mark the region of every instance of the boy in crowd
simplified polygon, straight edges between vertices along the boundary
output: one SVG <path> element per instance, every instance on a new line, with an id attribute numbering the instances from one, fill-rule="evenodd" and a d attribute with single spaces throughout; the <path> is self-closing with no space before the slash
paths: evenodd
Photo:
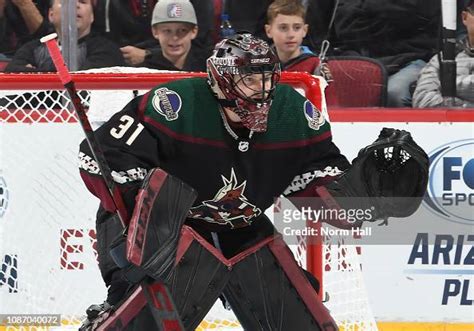
<path id="1" fill-rule="evenodd" d="M 145 50 L 145 59 L 139 66 L 156 69 L 182 71 L 206 71 L 206 59 L 210 54 L 204 50 L 193 46 L 192 42 L 196 37 L 198 33 L 197 19 L 193 5 L 187 0 L 159 0 L 154 9 L 151 23 L 152 27 L 152 33 L 155 39 L 159 41 L 160 49 L 156 52 L 152 52 Z"/>
<path id="2" fill-rule="evenodd" d="M 303 40 L 306 36 L 308 31 L 308 24 L 305 23 L 306 9 L 300 0 L 276 0 L 268 7 L 267 14 L 267 18 L 268 24 L 265 25 L 265 30 L 268 38 L 273 39 L 274 48 L 280 60 L 281 64 L 282 70 L 286 71 L 301 72 L 307 72 L 313 75 L 320 75 L 329 83 L 333 81 L 328 65 L 324 62 L 307 47 L 302 45 Z M 337 104 L 337 98 L 336 91 L 334 90 L 326 94 L 327 104 Z"/>
<path id="3" fill-rule="evenodd" d="M 268 24 L 264 25 L 267 36 L 273 40 L 274 46 L 282 66 L 282 70 L 289 71 L 299 71 L 317 75 L 322 75 L 329 83 L 332 79 L 327 65 L 321 63 L 320 58 L 313 53 L 308 47 L 301 45 L 308 31 L 308 24 L 305 23 L 305 17 L 306 13 L 305 8 L 300 0 L 275 0 L 269 7 L 267 11 L 267 18 Z"/>

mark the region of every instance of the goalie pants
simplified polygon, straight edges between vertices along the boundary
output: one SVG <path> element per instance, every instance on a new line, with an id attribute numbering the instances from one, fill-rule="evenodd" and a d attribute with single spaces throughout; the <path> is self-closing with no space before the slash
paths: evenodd
<path id="1" fill-rule="evenodd" d="M 219 244 L 211 245 L 212 239 L 209 232 L 184 226 L 178 250 L 175 269 L 168 274 L 165 280 L 169 287 L 186 330 L 195 330 L 221 294 L 226 298 L 244 329 L 249 331 L 262 330 L 274 331 L 279 330 L 338 330 L 336 325 L 320 301 L 315 290 L 297 264 L 291 252 L 279 235 L 273 234 L 273 227 L 270 222 L 265 231 L 249 232 L 249 228 L 234 230 L 227 234 L 219 234 Z M 152 329 L 154 322 L 146 306 L 127 327 L 126 330 L 139 330 Z M 239 245 L 233 244 L 236 239 Z M 238 246 L 244 249 L 236 250 Z"/>
<path id="2" fill-rule="evenodd" d="M 106 300 L 109 304 L 114 305 L 122 299 L 131 286 L 129 282 L 125 280 L 122 274 L 122 270 L 115 264 L 110 254 L 110 245 L 116 237 L 122 233 L 123 228 L 118 217 L 114 214 L 109 213 L 100 207 L 97 213 L 96 225 L 97 245 L 99 268 L 104 282 L 108 289 L 107 299 Z"/>

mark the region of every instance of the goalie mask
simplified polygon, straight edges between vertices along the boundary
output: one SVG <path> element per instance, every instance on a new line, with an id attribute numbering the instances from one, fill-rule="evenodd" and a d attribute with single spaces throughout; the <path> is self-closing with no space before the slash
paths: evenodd
<path id="1" fill-rule="evenodd" d="M 218 99 L 220 104 L 225 107 L 232 107 L 234 112 L 238 115 L 245 127 L 256 132 L 265 132 L 267 128 L 267 119 L 276 85 L 280 78 L 281 72 L 279 59 L 266 42 L 247 33 L 239 33 L 229 38 L 223 40 L 217 44 L 212 55 L 207 61 L 208 82 L 212 90 Z"/>

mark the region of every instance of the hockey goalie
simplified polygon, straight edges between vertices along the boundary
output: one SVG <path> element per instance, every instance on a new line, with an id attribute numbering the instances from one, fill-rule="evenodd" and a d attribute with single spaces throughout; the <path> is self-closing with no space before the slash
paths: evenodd
<path id="1" fill-rule="evenodd" d="M 321 104 L 314 104 L 290 87 L 279 83 L 281 71 L 278 58 L 266 42 L 247 33 L 239 33 L 218 43 L 207 63 L 208 77 L 179 80 L 160 85 L 142 96 L 137 97 L 95 132 L 127 206 L 130 222 L 125 232 L 121 228 L 87 143 L 82 142 L 80 153 L 81 175 L 88 189 L 102 201 L 96 222 L 100 269 L 108 289 L 108 297 L 103 304 L 90 306 L 83 330 L 93 329 L 94 320 L 121 305 L 136 285 L 141 273 L 167 283 L 185 329 L 194 330 L 220 296 L 229 304 L 245 330 L 337 330 L 337 326 L 317 296 L 318 281 L 298 266 L 290 251 L 264 212 L 282 194 L 321 198 L 337 203 L 348 197 L 358 197 L 377 208 L 374 218 L 405 217 L 416 210 L 426 189 L 428 161 L 426 154 L 415 143 L 408 132 L 384 128 L 374 144 L 363 149 L 351 165 L 332 141 L 330 125 Z M 130 330 L 152 330 L 154 324 L 146 307 L 123 329 Z M 125 253 L 117 253 L 121 238 L 126 241 Z M 389 197 L 408 197 L 396 205 Z"/>

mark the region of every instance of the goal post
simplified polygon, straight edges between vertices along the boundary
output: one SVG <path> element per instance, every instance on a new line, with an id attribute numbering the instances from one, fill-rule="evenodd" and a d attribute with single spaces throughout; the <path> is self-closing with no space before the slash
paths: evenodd
<path id="1" fill-rule="evenodd" d="M 76 327 L 89 304 L 103 301 L 105 290 L 96 262 L 95 215 L 99 201 L 88 193 L 80 179 L 77 166 L 78 147 L 83 135 L 63 85 L 55 73 L 38 74 L 2 74 L 0 78 L 0 136 L 2 144 L 0 154 L 0 314 L 61 314 L 62 324 Z M 320 293 L 322 300 L 329 299 L 326 303 L 342 330 L 376 330 L 376 325 L 371 314 L 358 258 L 359 252 L 355 246 L 308 244 L 302 241 L 292 249 L 299 263 L 318 278 L 322 285 Z M 71 74 L 84 106 L 90 109 L 91 120 L 104 121 L 134 96 L 142 93 L 161 83 L 189 77 L 206 77 L 204 73 L 155 72 L 127 69 L 132 72 L 122 72 L 122 68 L 113 68 L 108 72 L 88 72 Z M 324 81 L 305 73 L 282 72 L 281 82 L 292 86 L 317 105 L 321 101 Z M 238 322 L 218 302 L 198 330 L 239 330 Z M 323 112 L 327 112 L 323 99 Z"/>

